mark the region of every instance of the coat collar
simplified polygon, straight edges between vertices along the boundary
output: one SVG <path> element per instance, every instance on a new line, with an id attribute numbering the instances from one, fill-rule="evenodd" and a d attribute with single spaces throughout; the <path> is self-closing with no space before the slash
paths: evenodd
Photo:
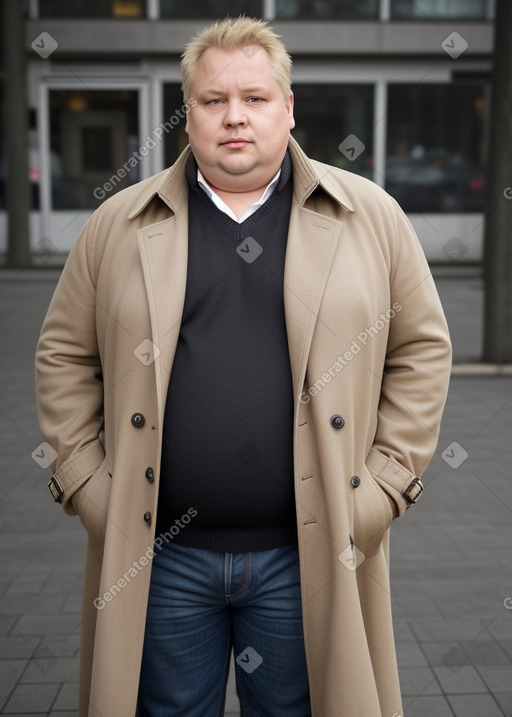
<path id="1" fill-rule="evenodd" d="M 148 205 L 155 196 L 158 196 L 169 206 L 175 215 L 186 202 L 188 198 L 188 188 L 185 173 L 186 162 L 191 150 L 188 144 L 175 163 L 168 169 L 142 182 L 141 190 L 128 215 L 128 219 L 132 219 L 138 216 Z"/>
<path id="2" fill-rule="evenodd" d="M 309 196 L 318 188 L 322 189 L 346 209 L 350 212 L 355 211 L 351 201 L 349 200 L 339 182 L 334 175 L 337 170 L 331 166 L 308 158 L 294 138 L 290 136 L 288 147 L 291 155 L 294 172 L 294 192 L 299 206 L 303 206 Z"/>
<path id="3" fill-rule="evenodd" d="M 292 160 L 294 175 L 294 193 L 299 206 L 303 206 L 307 199 L 314 191 L 319 189 L 323 190 L 350 212 L 354 211 L 353 205 L 334 176 L 335 168 L 308 158 L 294 138 L 290 136 L 288 146 Z M 159 196 L 175 214 L 186 203 L 188 196 L 188 189 L 185 176 L 185 165 L 191 150 L 189 144 L 171 167 L 141 183 L 141 190 L 128 215 L 128 219 L 132 219 L 138 216 L 149 204 L 155 196 Z"/>

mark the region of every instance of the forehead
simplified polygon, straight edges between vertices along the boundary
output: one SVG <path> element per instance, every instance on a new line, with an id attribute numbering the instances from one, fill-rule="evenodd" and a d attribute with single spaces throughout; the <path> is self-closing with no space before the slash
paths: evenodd
<path id="1" fill-rule="evenodd" d="M 203 91 L 215 87 L 221 88 L 232 85 L 240 86 L 246 83 L 253 83 L 257 80 L 258 84 L 271 87 L 280 86 L 273 74 L 268 53 L 261 47 L 253 46 L 228 50 L 215 47 L 208 48 L 201 56 L 197 64 L 196 70 L 192 83 L 196 91 Z"/>

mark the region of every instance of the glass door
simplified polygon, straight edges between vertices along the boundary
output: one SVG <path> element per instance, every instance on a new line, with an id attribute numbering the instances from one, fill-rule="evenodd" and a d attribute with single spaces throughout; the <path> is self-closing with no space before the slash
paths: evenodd
<path id="1" fill-rule="evenodd" d="M 145 146 L 142 139 L 148 133 L 147 86 L 125 86 L 117 80 L 110 86 L 104 82 L 83 82 L 80 87 L 62 86 L 57 81 L 42 86 L 40 98 L 41 216 L 42 230 L 47 242 L 59 252 L 69 251 L 85 221 L 100 204 L 115 193 L 154 173 L 150 147 Z"/>

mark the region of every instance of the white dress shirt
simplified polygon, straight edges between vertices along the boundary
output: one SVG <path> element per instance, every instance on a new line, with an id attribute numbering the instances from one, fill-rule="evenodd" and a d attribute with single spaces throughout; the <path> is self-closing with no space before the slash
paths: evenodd
<path id="1" fill-rule="evenodd" d="M 253 203 L 244 211 L 242 215 L 238 218 L 225 202 L 211 189 L 198 167 L 197 172 L 197 179 L 200 186 L 219 209 L 225 213 L 236 222 L 241 223 L 244 221 L 261 207 L 272 194 L 276 187 L 281 173 L 281 168 L 267 186 L 259 200 Z"/>

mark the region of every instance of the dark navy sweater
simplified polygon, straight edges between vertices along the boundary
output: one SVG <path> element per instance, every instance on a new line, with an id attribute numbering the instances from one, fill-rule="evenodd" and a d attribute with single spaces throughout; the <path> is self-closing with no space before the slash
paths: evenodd
<path id="1" fill-rule="evenodd" d="M 181 328 L 168 389 L 164 421 L 157 533 L 169 531 L 174 542 L 187 546 L 227 552 L 264 550 L 296 542 L 296 524 L 293 475 L 293 393 L 283 303 L 283 274 L 293 186 L 291 160 L 286 153 L 276 190 L 252 216 L 239 224 L 217 208 L 197 183 L 197 166 L 192 155 L 185 170 L 189 187 L 189 245 L 186 294 Z"/>

